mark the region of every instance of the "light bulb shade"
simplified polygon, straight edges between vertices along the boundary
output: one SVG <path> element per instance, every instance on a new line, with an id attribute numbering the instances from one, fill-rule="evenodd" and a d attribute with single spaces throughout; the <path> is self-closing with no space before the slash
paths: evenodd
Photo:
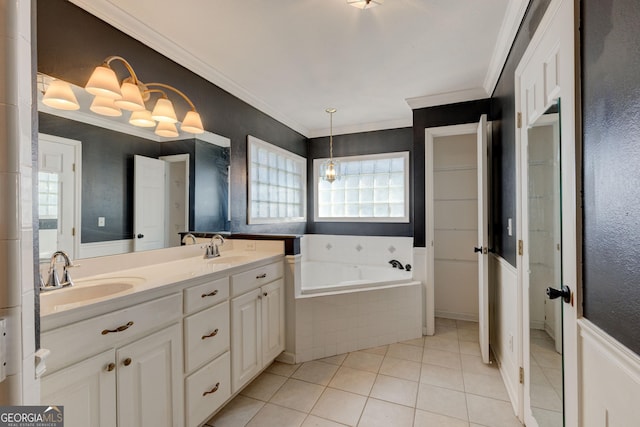
<path id="1" fill-rule="evenodd" d="M 204 130 L 200 116 L 197 112 L 192 110 L 187 113 L 181 125 L 181 130 L 189 133 L 196 134 L 200 134 L 204 132 Z"/>
<path id="2" fill-rule="evenodd" d="M 134 84 L 129 82 L 124 82 L 120 88 L 122 93 L 122 99 L 115 100 L 115 105 L 122 109 L 130 111 L 136 111 L 145 110 L 146 108 L 142 98 L 142 95 L 138 86 Z"/>
<path id="3" fill-rule="evenodd" d="M 93 101 L 90 107 L 90 110 L 97 114 L 113 117 L 117 117 L 122 115 L 122 111 L 116 106 L 113 99 L 105 97 L 96 96 Z"/>
<path id="4" fill-rule="evenodd" d="M 90 94 L 111 99 L 121 99 L 122 95 L 119 83 L 115 72 L 107 66 L 102 65 L 97 67 L 96 67 L 85 87 L 85 88 Z"/>
<path id="5" fill-rule="evenodd" d="M 152 127 L 156 126 L 156 121 L 152 120 L 151 112 L 145 109 L 146 110 L 141 110 L 132 112 L 131 117 L 130 115 L 129 123 L 135 126 L 142 127 Z"/>
<path id="6" fill-rule="evenodd" d="M 374 7 L 383 4 L 384 0 L 347 0 L 347 4 L 360 9 L 366 9 Z"/>
<path id="7" fill-rule="evenodd" d="M 328 159 L 320 165 L 320 178 L 330 183 L 341 178 L 340 170 L 340 166 L 339 162 L 334 159 Z"/>
<path id="8" fill-rule="evenodd" d="M 71 87 L 68 83 L 61 80 L 53 80 L 49 85 L 43 97 L 42 103 L 53 108 L 64 110 L 78 110 L 80 106 L 74 93 L 73 92 Z"/>
<path id="9" fill-rule="evenodd" d="M 170 100 L 166 98 L 159 98 L 152 112 L 152 118 L 158 122 L 175 123 L 177 122 L 177 118 L 172 104 Z"/>
<path id="10" fill-rule="evenodd" d="M 163 137 L 174 138 L 180 136 L 174 123 L 164 122 L 159 122 L 155 130 L 155 134 Z"/>

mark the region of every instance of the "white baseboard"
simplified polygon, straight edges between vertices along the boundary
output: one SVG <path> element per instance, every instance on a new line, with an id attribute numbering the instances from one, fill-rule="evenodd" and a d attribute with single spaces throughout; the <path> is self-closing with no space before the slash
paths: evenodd
<path id="1" fill-rule="evenodd" d="M 478 322 L 478 314 L 461 313 L 444 311 L 436 310 L 435 313 L 435 317 L 457 320 L 461 320 L 474 322 Z"/>
<path id="2" fill-rule="evenodd" d="M 288 352 L 282 352 L 276 359 L 276 361 L 288 364 L 294 364 L 296 363 L 296 359 L 295 354 Z"/>

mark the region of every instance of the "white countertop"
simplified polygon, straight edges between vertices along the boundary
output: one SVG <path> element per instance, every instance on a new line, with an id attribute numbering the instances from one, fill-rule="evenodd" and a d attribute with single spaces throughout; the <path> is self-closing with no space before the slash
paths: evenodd
<path id="1" fill-rule="evenodd" d="M 221 277 L 271 262 L 283 257 L 283 251 L 232 250 L 223 252 L 220 257 L 207 259 L 200 255 L 99 274 L 74 280 L 74 286 L 40 293 L 40 312 L 43 330 L 49 329 L 111 311 L 180 290 L 204 279 Z M 66 298 L 75 292 L 91 294 L 91 287 L 114 284 L 122 284 L 117 292 L 105 296 L 93 295 L 81 301 L 69 303 Z"/>

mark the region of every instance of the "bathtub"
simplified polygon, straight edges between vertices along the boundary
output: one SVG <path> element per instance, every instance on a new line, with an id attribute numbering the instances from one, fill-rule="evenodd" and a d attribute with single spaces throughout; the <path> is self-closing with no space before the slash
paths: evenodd
<path id="1" fill-rule="evenodd" d="M 303 261 L 301 267 L 301 274 L 302 278 L 301 289 L 302 295 L 308 295 L 350 291 L 351 290 L 365 290 L 371 288 L 404 284 L 412 281 L 412 273 L 405 270 L 393 268 L 389 265 L 385 266 L 360 265 L 335 262 L 310 261 Z"/>

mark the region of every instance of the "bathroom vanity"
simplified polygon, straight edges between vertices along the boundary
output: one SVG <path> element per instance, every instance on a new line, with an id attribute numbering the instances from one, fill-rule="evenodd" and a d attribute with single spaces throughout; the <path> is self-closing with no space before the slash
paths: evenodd
<path id="1" fill-rule="evenodd" d="M 94 260 L 86 262 L 92 270 L 105 272 L 76 280 L 75 286 L 41 294 L 42 318 L 41 346 L 51 352 L 46 361 L 46 371 L 41 382 L 41 404 L 64 405 L 66 426 L 133 426 L 200 426 L 274 360 L 284 349 L 284 271 L 282 242 L 255 242 L 236 240 L 226 242 L 220 257 L 205 260 L 199 245 L 161 250 L 164 260 L 149 253 L 120 255 L 103 259 L 110 266 L 93 267 Z M 123 269 L 115 266 L 127 266 L 132 255 L 139 266 Z M 180 259 L 165 257 L 169 251 Z"/>

